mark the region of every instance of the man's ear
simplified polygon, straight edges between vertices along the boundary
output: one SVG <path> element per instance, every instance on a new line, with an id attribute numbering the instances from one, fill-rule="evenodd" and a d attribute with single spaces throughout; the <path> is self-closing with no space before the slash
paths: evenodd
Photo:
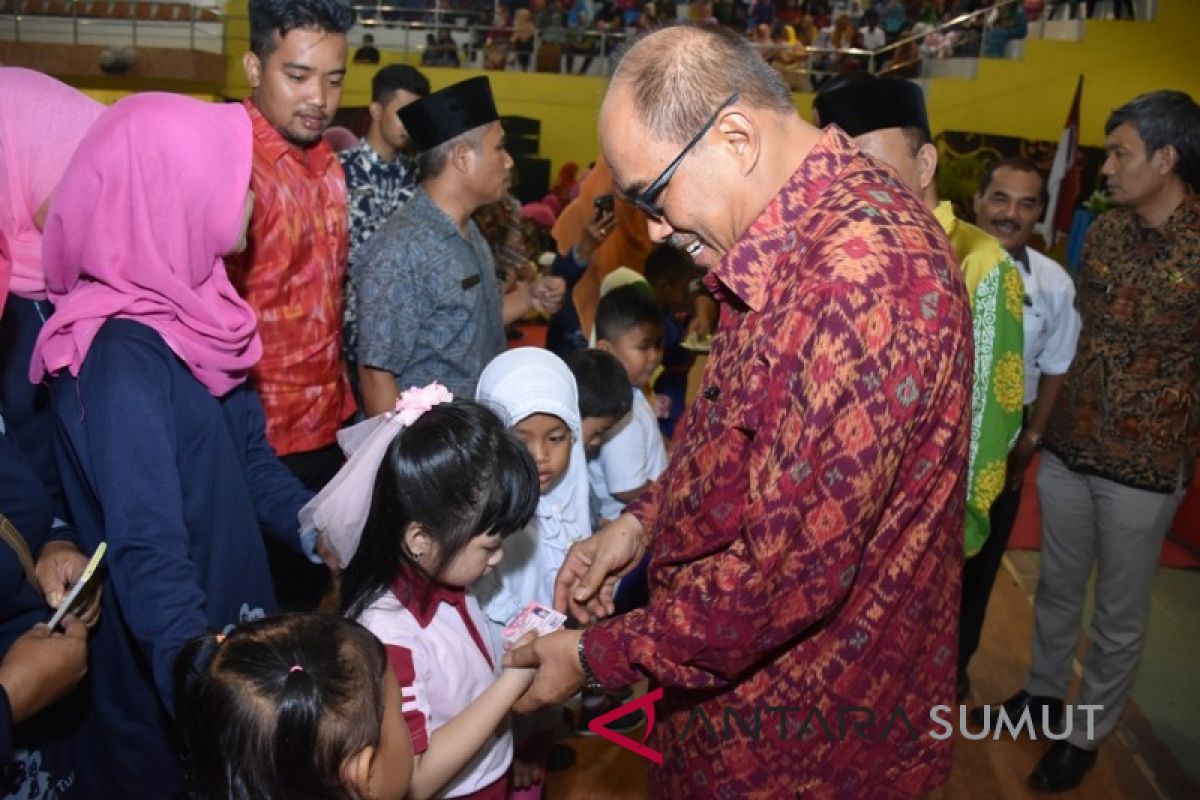
<path id="1" fill-rule="evenodd" d="M 748 174 L 757 162 L 761 143 L 761 138 L 755 119 L 736 109 L 728 109 L 722 113 L 715 126 L 729 148 L 734 152 L 739 161 L 739 171 L 744 175 Z"/>
<path id="2" fill-rule="evenodd" d="M 1179 153 L 1176 147 L 1172 144 L 1166 144 L 1155 151 L 1151 157 L 1150 161 L 1156 172 L 1161 176 L 1167 176 L 1177 171 L 1179 163 Z"/>
<path id="3" fill-rule="evenodd" d="M 262 65 L 261 61 L 257 55 L 251 51 L 247 51 L 243 56 L 242 62 L 245 75 L 248 83 L 252 90 L 256 90 L 259 86 L 261 81 Z"/>
<path id="4" fill-rule="evenodd" d="M 382 120 L 384 109 L 383 105 L 376 101 L 372 101 L 368 106 L 368 112 L 373 122 L 377 123 Z"/>
<path id="5" fill-rule="evenodd" d="M 610 342 L 604 339 L 598 339 L 595 346 L 597 349 L 610 354 L 616 354 Z"/>
<path id="6" fill-rule="evenodd" d="M 451 152 L 450 159 L 450 163 L 463 174 L 467 174 L 471 172 L 474 165 L 476 154 L 475 148 L 468 142 L 464 141 L 457 142 Z"/>
<path id="7" fill-rule="evenodd" d="M 935 182 L 938 163 L 938 153 L 936 147 L 931 144 L 923 144 L 917 154 L 918 176 L 922 192 Z"/>

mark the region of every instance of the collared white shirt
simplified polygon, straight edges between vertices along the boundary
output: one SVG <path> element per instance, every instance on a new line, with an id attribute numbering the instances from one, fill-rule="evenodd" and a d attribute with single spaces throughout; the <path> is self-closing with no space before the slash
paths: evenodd
<path id="1" fill-rule="evenodd" d="M 1032 404 L 1037 396 L 1039 380 L 1042 374 L 1059 375 L 1066 373 L 1073 359 L 1082 322 L 1074 306 L 1075 288 L 1073 281 L 1062 266 L 1052 259 L 1026 246 L 1026 262 L 1014 257 L 1025 288 L 1024 323 L 1025 404 Z"/>

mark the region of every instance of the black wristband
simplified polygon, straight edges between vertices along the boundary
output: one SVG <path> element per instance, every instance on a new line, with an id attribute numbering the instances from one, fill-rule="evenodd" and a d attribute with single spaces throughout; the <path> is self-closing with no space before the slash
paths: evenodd
<path id="1" fill-rule="evenodd" d="M 578 639 L 577 652 L 581 668 L 583 672 L 585 681 L 585 688 L 592 690 L 602 689 L 604 687 L 596 677 L 590 666 L 585 653 L 584 642 L 582 636 Z"/>

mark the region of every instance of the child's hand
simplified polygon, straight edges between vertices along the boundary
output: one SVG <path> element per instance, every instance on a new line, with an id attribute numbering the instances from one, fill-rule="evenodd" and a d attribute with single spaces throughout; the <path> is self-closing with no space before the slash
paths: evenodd
<path id="1" fill-rule="evenodd" d="M 510 674 L 516 677 L 521 684 L 521 691 L 528 687 L 536 673 L 536 667 L 512 667 L 507 665 L 507 654 L 505 658 L 504 674 Z M 531 630 L 517 640 L 506 645 L 506 651 L 532 644 L 538 637 L 537 631 Z"/>
<path id="2" fill-rule="evenodd" d="M 512 765 L 512 789 L 517 790 L 527 789 L 536 784 L 542 783 L 544 776 L 544 770 L 540 764 L 532 761 L 523 761 L 515 756 Z"/>

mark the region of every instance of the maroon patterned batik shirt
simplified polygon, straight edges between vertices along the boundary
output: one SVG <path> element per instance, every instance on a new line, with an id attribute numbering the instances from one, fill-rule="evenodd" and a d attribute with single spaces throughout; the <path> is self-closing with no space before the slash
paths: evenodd
<path id="1" fill-rule="evenodd" d="M 723 307 L 703 385 L 665 475 L 629 508 L 652 533 L 651 605 L 597 625 L 583 636 L 588 660 L 602 683 L 617 687 L 645 677 L 665 688 L 648 745 L 663 752 L 663 764 L 650 772 L 656 798 L 794 798 L 909 797 L 938 786 L 948 775 L 951 743 L 930 720 L 932 706 L 953 703 L 968 443 L 972 341 L 968 299 L 952 251 L 934 216 L 889 173 L 869 163 L 840 131 L 832 128 L 708 278 Z"/>

